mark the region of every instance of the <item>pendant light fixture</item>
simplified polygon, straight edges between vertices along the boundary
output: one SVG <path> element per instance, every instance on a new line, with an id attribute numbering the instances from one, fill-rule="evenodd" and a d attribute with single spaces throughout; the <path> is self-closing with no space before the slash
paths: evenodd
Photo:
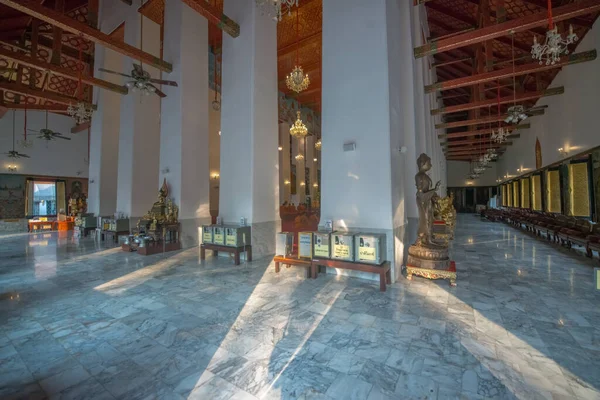
<path id="1" fill-rule="evenodd" d="M 513 106 L 508 108 L 508 115 L 504 122 L 511 124 L 517 124 L 527 118 L 524 107 L 516 104 L 516 84 L 515 65 L 514 42 L 514 31 L 511 31 L 511 50 L 512 54 L 513 86 Z"/>
<path id="2" fill-rule="evenodd" d="M 297 119 L 290 129 L 290 135 L 298 139 L 301 139 L 306 137 L 308 133 L 308 129 L 307 128 L 301 119 L 301 113 L 299 109 L 297 112 Z M 299 103 L 297 107 L 300 107 Z"/>
<path id="3" fill-rule="evenodd" d="M 497 129 L 492 131 L 491 137 L 493 141 L 500 144 L 505 142 L 508 136 L 508 132 L 505 128 L 501 126 L 501 122 L 499 119 Z M 501 114 L 500 107 L 501 107 L 500 102 L 500 85 L 498 80 L 497 85 L 497 104 L 498 118 Z"/>
<path id="4" fill-rule="evenodd" d="M 289 89 L 298 93 L 299 93 L 307 89 L 310 83 L 310 80 L 307 73 L 306 76 L 301 66 L 299 66 L 299 10 L 297 7 L 296 12 L 296 31 L 297 35 L 296 42 L 296 63 L 294 68 L 290 74 L 286 78 L 286 84 Z"/>
<path id="5" fill-rule="evenodd" d="M 299 0 L 255 0 L 257 6 L 261 11 L 262 14 L 271 17 L 275 21 L 281 21 L 283 14 L 283 7 L 286 6 L 289 16 L 291 13 L 291 9 L 294 5 L 298 7 Z"/>
<path id="6" fill-rule="evenodd" d="M 75 121 L 76 125 L 79 125 L 90 121 L 93 111 L 92 109 L 87 106 L 83 100 L 83 90 L 82 75 L 84 67 L 83 60 L 83 39 L 81 36 L 79 39 L 79 59 L 77 64 L 78 68 L 78 77 L 77 94 L 78 102 L 75 104 L 69 104 L 67 111 L 68 115 L 72 117 Z"/>
<path id="7" fill-rule="evenodd" d="M 549 25 L 544 44 L 538 43 L 536 35 L 534 35 L 534 43 L 531 52 L 533 59 L 539 60 L 539 64 L 553 65 L 560 60 L 560 56 L 563 54 L 569 54 L 568 46 L 578 40 L 578 36 L 573 31 L 572 25 L 569 26 L 569 33 L 565 39 L 563 39 L 561 34 L 558 33 L 558 27 L 555 26 L 553 22 L 552 9 L 552 1 L 548 0 L 547 3 Z"/>

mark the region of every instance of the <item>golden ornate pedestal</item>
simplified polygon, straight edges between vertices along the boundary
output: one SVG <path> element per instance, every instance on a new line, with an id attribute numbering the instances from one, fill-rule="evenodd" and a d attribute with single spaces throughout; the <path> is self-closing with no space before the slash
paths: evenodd
<path id="1" fill-rule="evenodd" d="M 456 277 L 457 277 L 455 264 L 452 260 L 448 269 L 431 269 L 415 267 L 408 265 L 406 266 L 407 278 L 408 280 L 412 280 L 412 275 L 420 276 L 429 279 L 450 279 L 450 286 L 456 286 Z"/>

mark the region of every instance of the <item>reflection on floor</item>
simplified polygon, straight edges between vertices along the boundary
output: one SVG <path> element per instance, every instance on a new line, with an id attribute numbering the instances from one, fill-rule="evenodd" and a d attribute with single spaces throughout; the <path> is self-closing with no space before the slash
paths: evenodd
<path id="1" fill-rule="evenodd" d="M 506 225 L 481 222 L 473 216 L 461 216 L 453 251 L 459 273 L 458 287 L 450 288 L 446 281 L 431 282 L 416 278 L 411 283 L 402 278 L 382 295 L 375 282 L 321 275 L 316 281 L 303 279 L 303 270 L 285 269 L 277 276 L 267 259 L 235 267 L 226 259 L 208 259 L 204 266 L 198 263 L 197 249 L 144 258 L 99 246 L 87 238 L 78 244 L 54 235 L 0 237 L 0 398 L 121 399 L 159 398 L 164 399 L 298 399 L 441 399 L 540 398 L 589 399 L 600 398 L 600 291 L 595 291 L 592 284 L 594 262 L 555 248 Z"/>

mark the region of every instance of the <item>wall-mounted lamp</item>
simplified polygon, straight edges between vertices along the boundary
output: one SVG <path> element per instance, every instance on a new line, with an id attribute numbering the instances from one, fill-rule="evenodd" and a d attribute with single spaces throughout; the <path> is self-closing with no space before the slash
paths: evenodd
<path id="1" fill-rule="evenodd" d="M 212 175 L 212 179 L 214 180 L 218 180 L 220 178 L 220 174 L 219 173 L 215 173 Z"/>
<path id="2" fill-rule="evenodd" d="M 170 171 L 171 170 L 167 167 L 166 167 L 160 171 L 162 172 L 160 173 L 164 174 L 168 174 Z"/>
<path id="3" fill-rule="evenodd" d="M 283 149 L 283 147 L 282 146 L 278 146 L 278 151 L 282 151 Z"/>
<path id="4" fill-rule="evenodd" d="M 8 165 L 7 170 L 10 172 L 16 172 L 17 170 L 17 166 L 15 165 Z"/>
<path id="5" fill-rule="evenodd" d="M 95 180 L 94 179 L 90 179 L 89 182 L 89 184 L 91 184 L 95 183 Z"/>
<path id="6" fill-rule="evenodd" d="M 316 162 L 319 160 L 316 158 L 314 158 L 313 161 Z"/>
<path id="7" fill-rule="evenodd" d="M 473 182 L 471 181 L 467 181 L 466 184 L 470 186 L 471 185 L 473 185 Z"/>
<path id="8" fill-rule="evenodd" d="M 300 182 L 300 186 L 304 187 L 305 186 L 305 182 Z"/>
<path id="9" fill-rule="evenodd" d="M 285 180 L 284 183 L 284 185 L 290 185 L 291 182 L 289 180 Z"/>
<path id="10" fill-rule="evenodd" d="M 557 149 L 560 154 L 565 157 L 568 156 L 568 151 L 564 148 L 562 147 Z"/>
<path id="11" fill-rule="evenodd" d="M 221 131 L 220 129 L 218 133 L 219 135 L 220 137 L 221 135 Z"/>
<path id="12" fill-rule="evenodd" d="M 313 187 L 317 188 L 318 187 L 318 183 L 314 183 L 313 186 Z"/>

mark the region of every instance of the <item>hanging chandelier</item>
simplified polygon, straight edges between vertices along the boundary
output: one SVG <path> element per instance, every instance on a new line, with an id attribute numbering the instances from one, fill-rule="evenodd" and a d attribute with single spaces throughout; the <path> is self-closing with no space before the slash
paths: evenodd
<path id="1" fill-rule="evenodd" d="M 525 112 L 525 108 L 521 105 L 515 105 L 508 108 L 508 115 L 506 119 L 505 120 L 506 123 L 513 124 L 517 124 L 522 121 L 526 119 L 527 119 L 528 115 Z"/>
<path id="2" fill-rule="evenodd" d="M 318 139 L 314 146 L 316 150 L 320 151 L 322 147 L 322 143 L 321 139 Z"/>
<path id="3" fill-rule="evenodd" d="M 495 142 L 499 144 L 501 144 L 507 141 L 507 138 L 509 134 L 509 131 L 503 127 L 499 127 L 499 128 L 492 130 L 491 139 Z"/>
<path id="4" fill-rule="evenodd" d="M 300 153 L 295 156 L 296 161 L 302 161 L 304 160 L 304 156 Z"/>
<path id="5" fill-rule="evenodd" d="M 299 12 L 297 7 L 296 14 L 296 36 L 297 34 L 296 43 L 296 63 L 294 68 L 290 74 L 286 78 L 286 82 L 287 88 L 295 92 L 299 93 L 307 89 L 310 84 L 310 80 L 307 73 L 306 75 L 300 65 L 299 67 Z"/>
<path id="6" fill-rule="evenodd" d="M 301 119 L 301 115 L 300 111 L 297 111 L 297 119 L 290 129 L 290 135 L 295 138 L 300 139 L 306 137 L 308 133 L 308 130 L 304 124 Z"/>
<path id="7" fill-rule="evenodd" d="M 286 84 L 289 89 L 294 91 L 298 93 L 302 91 L 307 89 L 310 83 L 310 78 L 309 80 L 308 74 L 304 74 L 303 68 L 296 65 L 292 72 L 286 77 Z"/>
<path id="8" fill-rule="evenodd" d="M 257 6 L 260 10 L 262 14 L 271 17 L 275 21 L 281 21 L 284 13 L 284 9 L 287 8 L 288 15 L 291 15 L 291 9 L 294 5 L 298 7 L 299 0 L 255 0 Z"/>
<path id="9" fill-rule="evenodd" d="M 572 25 L 569 26 L 569 33 L 565 39 L 563 39 L 561 34 L 558 33 L 558 28 L 553 24 L 552 5 L 552 1 L 548 0 L 547 3 L 549 25 L 544 44 L 538 43 L 536 35 L 534 35 L 534 43 L 531 50 L 532 58 L 538 60 L 541 66 L 545 62 L 546 65 L 553 65 L 560 60 L 561 54 L 569 54 L 568 46 L 578 40 L 577 36 L 573 31 Z"/>
<path id="10" fill-rule="evenodd" d="M 77 125 L 79 125 L 90 121 L 93 111 L 90 107 L 89 109 L 84 102 L 78 102 L 76 105 L 70 104 L 67 109 L 68 115 L 74 119 Z"/>

